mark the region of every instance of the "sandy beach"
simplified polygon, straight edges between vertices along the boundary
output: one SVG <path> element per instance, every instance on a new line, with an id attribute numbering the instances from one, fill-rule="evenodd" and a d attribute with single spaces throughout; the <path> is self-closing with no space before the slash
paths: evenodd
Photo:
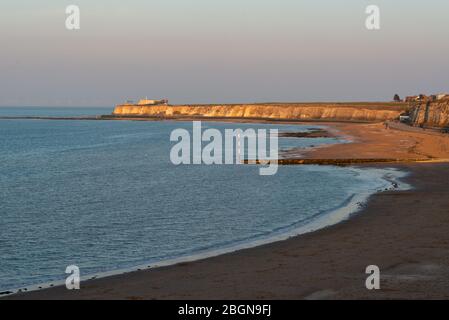
<path id="1" fill-rule="evenodd" d="M 64 286 L 10 296 L 5 299 L 262 299 L 431 299 L 445 299 L 449 298 L 449 182 L 449 163 L 406 163 L 393 166 L 411 172 L 405 181 L 414 187 L 410 191 L 387 191 L 373 195 L 366 206 L 349 220 L 316 232 L 295 237 L 291 239 L 202 260 L 152 270 L 140 271 L 84 282 L 80 291 L 67 291 Z M 364 158 L 431 159 L 449 159 L 449 136 L 410 130 L 387 129 L 383 124 L 363 124 L 333 123 L 328 125 L 330 132 L 353 140 L 351 144 L 342 144 L 300 152 L 299 156 L 318 159 L 329 158 Z M 365 267 L 375 264 L 381 269 L 381 290 L 368 291 L 365 287 Z M 388 164 L 376 166 L 393 167 Z"/>

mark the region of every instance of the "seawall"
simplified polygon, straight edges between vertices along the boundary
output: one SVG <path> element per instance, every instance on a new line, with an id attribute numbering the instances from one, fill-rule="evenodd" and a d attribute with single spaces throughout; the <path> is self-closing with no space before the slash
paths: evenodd
<path id="1" fill-rule="evenodd" d="M 203 117 L 234 118 L 255 118 L 274 119 L 297 120 L 334 120 L 370 121 L 375 122 L 395 119 L 407 109 L 407 105 L 399 103 L 286 103 L 271 103 L 269 104 L 232 104 L 198 105 L 157 105 L 153 106 L 121 105 L 116 106 L 113 115 L 117 116 L 162 117 L 180 117 L 184 116 L 189 117 L 199 116 Z"/>

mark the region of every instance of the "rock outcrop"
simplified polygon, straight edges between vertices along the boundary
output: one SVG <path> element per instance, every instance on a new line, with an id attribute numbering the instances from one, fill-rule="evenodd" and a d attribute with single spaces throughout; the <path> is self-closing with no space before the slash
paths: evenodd
<path id="1" fill-rule="evenodd" d="M 210 105 L 159 105 L 153 106 L 121 105 L 117 105 L 112 115 L 128 117 L 137 116 L 142 117 L 146 116 L 151 117 L 191 117 L 195 116 L 225 118 L 250 118 L 271 119 L 294 120 L 340 120 L 345 121 L 349 120 L 356 121 L 381 121 L 397 119 L 407 108 L 407 104 L 395 103 L 303 103 L 290 104 L 286 103 L 280 104 L 272 103 L 274 104 L 244 104 Z"/>
<path id="2" fill-rule="evenodd" d="M 440 127 L 449 127 L 449 99 L 442 100 L 433 102 L 427 102 L 425 101 L 419 104 L 416 104 L 412 109 L 411 113 L 411 117 L 413 125 L 419 126 Z"/>

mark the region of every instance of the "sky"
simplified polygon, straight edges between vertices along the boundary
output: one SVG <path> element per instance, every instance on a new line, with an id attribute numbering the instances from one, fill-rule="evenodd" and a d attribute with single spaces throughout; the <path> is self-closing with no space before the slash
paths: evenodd
<path id="1" fill-rule="evenodd" d="M 129 99 L 150 98 L 168 98 L 171 104 L 192 103 L 222 103 L 290 101 L 390 101 L 394 94 L 404 95 L 449 92 L 449 1 L 439 0 L 203 0 L 39 0 L 2 0 L 0 4 L 0 106 L 112 106 Z M 66 15 L 65 10 L 67 5 L 78 5 L 81 13 L 80 30 L 66 30 L 65 25 Z M 367 30 L 365 25 L 367 5 L 377 5 L 380 9 L 380 30 Z"/>

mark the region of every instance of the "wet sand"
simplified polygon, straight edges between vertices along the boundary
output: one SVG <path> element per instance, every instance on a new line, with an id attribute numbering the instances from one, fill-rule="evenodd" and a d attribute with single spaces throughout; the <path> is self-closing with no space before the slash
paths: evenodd
<path id="1" fill-rule="evenodd" d="M 449 135 L 432 132 L 406 126 L 402 124 L 391 123 L 386 130 L 385 125 L 381 123 L 365 124 L 357 124 L 338 123 L 334 124 L 328 124 L 329 130 L 336 135 L 352 141 L 352 143 L 346 144 L 331 145 L 326 147 L 299 153 L 303 157 L 313 159 L 339 158 L 343 159 L 356 158 L 392 158 L 405 160 L 410 159 L 420 159 L 424 160 L 433 159 L 449 159 Z"/>
<path id="2" fill-rule="evenodd" d="M 449 298 L 449 178 L 449 164 L 416 164 L 397 164 L 394 166 L 411 172 L 405 181 L 415 187 L 411 191 L 387 191 L 372 196 L 366 206 L 349 220 L 322 230 L 283 241 L 202 260 L 152 270 L 140 271 L 82 283 L 80 291 L 69 291 L 61 287 L 7 297 L 7 299 L 354 299 L 408 299 Z M 384 157 L 394 151 L 398 157 L 448 158 L 449 138 L 444 136 L 437 137 L 421 133 L 387 130 L 380 124 L 333 124 L 331 129 L 337 134 L 349 135 L 355 140 L 353 144 L 332 146 L 302 153 L 303 156 L 318 157 Z M 370 291 L 365 288 L 365 267 L 375 264 L 381 268 L 381 290 Z"/>

